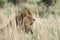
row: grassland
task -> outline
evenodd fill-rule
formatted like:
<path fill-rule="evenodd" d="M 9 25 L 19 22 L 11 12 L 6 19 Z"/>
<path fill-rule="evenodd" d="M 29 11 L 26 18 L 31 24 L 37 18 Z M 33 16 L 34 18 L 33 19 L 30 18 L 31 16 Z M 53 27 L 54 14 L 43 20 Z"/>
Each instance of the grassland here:
<path fill-rule="evenodd" d="M 60 4 L 59 3 L 60 1 L 58 0 L 58 2 L 55 6 L 49 7 L 48 11 L 44 11 L 47 9 L 43 9 L 41 6 L 37 6 L 36 3 L 31 2 L 33 3 L 29 2 L 31 3 L 20 3 L 19 5 L 15 6 L 11 5 L 10 3 L 8 4 L 6 3 L 4 7 L 5 8 L 0 8 L 0 16 L 2 16 L 0 19 L 4 19 L 2 20 L 0 20 L 1 21 L 3 22 L 0 22 L 0 40 L 60 40 L 60 7 L 59 9 L 60 5 L 59 7 Z M 16 28 L 15 30 L 13 26 L 13 32 L 10 27 L 11 27 L 9 24 L 7 29 L 5 26 L 7 23 L 8 25 L 10 18 L 12 20 L 13 19 L 15 14 L 19 11 L 23 9 L 25 7 L 26 7 L 32 11 L 33 15 L 33 16 L 35 19 L 36 20 L 33 26 L 35 28 L 33 30 L 34 34 L 33 35 L 24 33 L 24 32 L 19 31 L 21 30 L 17 31 Z M 4 26 L 6 30 L 2 30 L 1 28 L 5 29 L 4 28 Z M 54 14 L 51 13 L 55 12 L 54 13 Z M 4 31 L 4 32 L 3 33 L 3 31 Z"/>

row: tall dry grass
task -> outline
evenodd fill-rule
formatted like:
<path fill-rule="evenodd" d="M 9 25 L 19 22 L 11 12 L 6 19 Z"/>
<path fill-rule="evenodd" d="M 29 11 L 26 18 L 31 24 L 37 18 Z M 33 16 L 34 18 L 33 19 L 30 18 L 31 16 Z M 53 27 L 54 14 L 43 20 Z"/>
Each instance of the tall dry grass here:
<path fill-rule="evenodd" d="M 12 26 L 9 24 L 2 30 L 0 30 L 0 40 L 60 40 L 60 17 L 59 16 L 55 16 L 55 17 L 52 15 L 51 15 L 47 18 L 43 17 L 45 18 L 42 18 L 38 16 L 34 15 L 34 17 L 36 20 L 33 26 L 34 28 L 33 32 L 35 33 L 33 35 L 24 33 L 25 32 L 21 32 L 21 31 L 16 29 L 16 26 L 14 20 L 12 22 L 13 25 Z M 1 39 L 1 37 L 2 37 L 2 38 Z"/>
<path fill-rule="evenodd" d="M 15 20 L 14 17 L 13 17 L 14 15 L 12 15 L 14 13 L 16 12 L 17 13 L 16 11 L 19 10 L 19 8 L 13 6 L 13 7 L 10 7 L 12 5 L 8 6 L 3 9 L 4 12 L 2 13 L 3 16 L 2 18 L 4 19 L 3 24 L 2 26 L 0 26 L 0 28 L 3 27 L 2 29 L 0 29 L 0 40 L 60 40 L 60 17 L 57 14 L 55 17 L 54 15 L 50 15 L 46 18 L 45 17 L 41 18 L 39 15 L 33 14 L 34 19 L 35 18 L 35 21 L 33 25 L 33 27 L 34 29 L 33 29 L 34 34 L 33 35 L 32 34 L 27 34 L 20 30 L 17 30 L 17 28 L 16 28 L 16 23 L 15 23 Z M 9 21 L 10 19 L 9 18 L 11 18 L 12 21 L 12 25 L 9 23 L 10 21 Z M 20 9 L 22 9 L 21 7 Z M 1 12 L 0 12 L 1 15 Z M 19 6 L 20 7 L 20 6 Z M 12 15 L 12 16 L 11 16 Z"/>

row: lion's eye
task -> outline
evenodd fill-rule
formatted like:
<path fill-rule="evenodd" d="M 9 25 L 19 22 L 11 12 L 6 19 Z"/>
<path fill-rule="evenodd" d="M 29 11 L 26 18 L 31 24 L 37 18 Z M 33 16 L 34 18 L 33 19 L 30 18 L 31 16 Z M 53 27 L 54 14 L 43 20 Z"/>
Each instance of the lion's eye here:
<path fill-rule="evenodd" d="M 33 21 L 34 21 L 36 20 L 31 17 L 28 18 L 31 19 Z"/>
<path fill-rule="evenodd" d="M 35 19 L 32 20 L 35 21 Z"/>

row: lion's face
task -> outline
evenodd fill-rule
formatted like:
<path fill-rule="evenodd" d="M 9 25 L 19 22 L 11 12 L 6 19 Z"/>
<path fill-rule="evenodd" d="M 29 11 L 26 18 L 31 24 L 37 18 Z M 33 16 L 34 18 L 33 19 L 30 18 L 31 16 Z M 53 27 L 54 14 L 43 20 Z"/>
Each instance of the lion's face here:
<path fill-rule="evenodd" d="M 35 20 L 34 18 L 29 15 L 24 18 L 24 22 L 26 26 L 29 25 L 29 26 L 33 25 L 33 24 Z"/>
<path fill-rule="evenodd" d="M 18 26 L 22 26 L 23 23 L 24 25 L 25 32 L 26 31 L 31 31 L 32 32 L 33 27 L 31 27 L 33 24 L 35 20 L 32 16 L 32 13 L 28 10 L 23 10 L 20 15 L 19 14 L 16 18 L 16 22 Z"/>

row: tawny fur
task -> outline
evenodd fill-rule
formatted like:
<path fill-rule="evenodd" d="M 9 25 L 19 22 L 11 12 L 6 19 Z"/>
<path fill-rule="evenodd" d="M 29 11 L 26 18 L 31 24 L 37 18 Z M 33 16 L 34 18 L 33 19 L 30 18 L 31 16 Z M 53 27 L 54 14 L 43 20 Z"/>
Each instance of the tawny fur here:
<path fill-rule="evenodd" d="M 33 29 L 32 24 L 33 26 L 33 21 L 35 21 L 35 20 L 32 16 L 32 12 L 31 14 L 30 10 L 26 9 L 22 11 L 21 11 L 16 18 L 16 22 L 18 26 L 22 26 L 23 25 L 25 27 L 23 27 L 26 33 L 27 31 L 29 34 L 29 30 L 32 34 L 33 33 Z M 22 27 L 20 27 L 20 28 L 21 28 Z"/>

